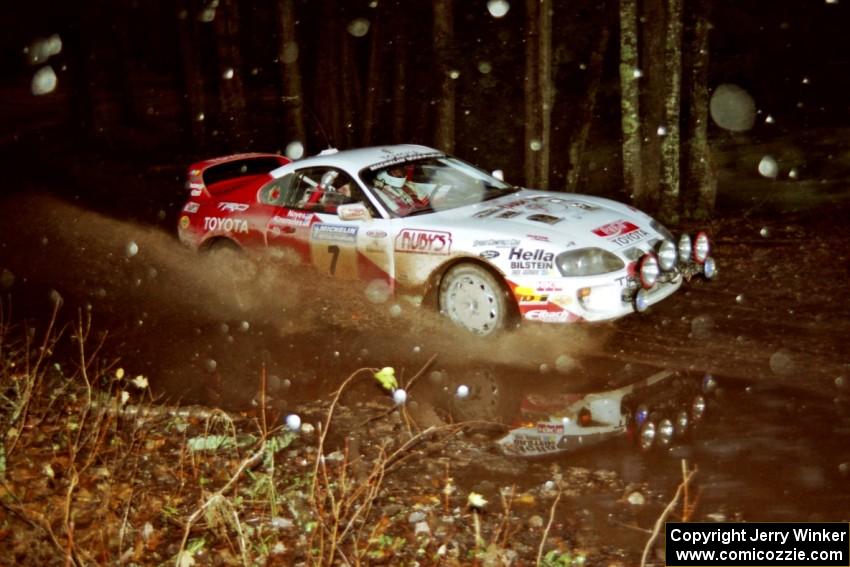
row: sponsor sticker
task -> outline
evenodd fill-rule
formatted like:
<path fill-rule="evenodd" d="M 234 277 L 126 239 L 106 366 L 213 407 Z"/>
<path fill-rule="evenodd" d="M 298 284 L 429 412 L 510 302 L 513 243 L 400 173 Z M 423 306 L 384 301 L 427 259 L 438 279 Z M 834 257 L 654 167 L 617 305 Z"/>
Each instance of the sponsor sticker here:
<path fill-rule="evenodd" d="M 518 247 L 513 247 L 508 256 L 510 263 L 510 269 L 515 271 L 536 270 L 534 271 L 546 270 L 544 271 L 552 270 L 554 266 L 554 253 L 541 249 L 537 249 L 531 250 Z"/>
<path fill-rule="evenodd" d="M 451 233 L 439 231 L 431 231 L 411 229 L 406 229 L 401 231 L 395 240 L 395 251 L 405 253 L 414 253 L 440 255 L 448 255 L 451 251 L 452 238 Z"/>
<path fill-rule="evenodd" d="M 485 218 L 491 216 L 500 210 L 499 208 L 488 208 L 490 209 L 485 209 L 474 214 L 473 217 L 478 218 Z"/>
<path fill-rule="evenodd" d="M 537 422 L 536 427 L 538 432 L 544 434 L 561 434 L 564 432 L 564 428 L 563 423 L 551 422 Z"/>
<path fill-rule="evenodd" d="M 309 213 L 292 210 L 288 210 L 284 216 L 278 215 L 273 216 L 269 224 L 278 224 L 303 227 L 310 226 L 313 220 L 313 214 Z"/>
<path fill-rule="evenodd" d="M 212 217 L 204 217 L 204 230 L 216 232 L 243 233 L 248 233 L 248 225 L 247 220 L 239 219 Z"/>
<path fill-rule="evenodd" d="M 599 236 L 607 238 L 615 237 L 627 234 L 639 229 L 637 225 L 625 220 L 619 220 L 614 222 L 604 225 L 592 230 L 593 233 Z"/>
<path fill-rule="evenodd" d="M 485 250 L 479 254 L 479 258 L 480 257 L 484 259 L 492 259 L 497 257 L 501 254 L 498 251 L 494 250 Z"/>
<path fill-rule="evenodd" d="M 315 241 L 351 243 L 355 243 L 358 230 L 358 227 L 351 226 L 327 224 L 317 223 L 312 226 L 311 238 Z"/>
<path fill-rule="evenodd" d="M 516 239 L 488 239 L 484 240 L 474 240 L 473 247 L 505 248 L 512 248 L 520 245 L 520 240 Z"/>
<path fill-rule="evenodd" d="M 185 215 L 181 217 L 179 222 L 182 229 L 186 229 L 189 227 L 190 223 L 190 219 L 189 217 Z"/>
<path fill-rule="evenodd" d="M 370 230 L 366 232 L 366 236 L 370 238 L 377 239 L 382 239 L 387 237 L 387 233 L 385 231 L 379 230 Z"/>
<path fill-rule="evenodd" d="M 528 435 L 519 433 L 515 433 L 511 444 L 514 451 L 518 453 L 522 453 L 535 454 L 539 453 L 552 452 L 557 450 L 557 437 L 549 435 Z"/>
<path fill-rule="evenodd" d="M 544 214 L 534 214 L 527 217 L 527 219 L 533 221 L 553 225 L 561 221 L 562 218 L 550 215 Z"/>
<path fill-rule="evenodd" d="M 249 208 L 249 204 L 230 202 L 221 202 L 218 206 L 219 210 L 226 212 L 243 212 Z"/>
<path fill-rule="evenodd" d="M 598 236 L 609 239 L 607 240 L 617 246 L 624 247 L 643 240 L 651 235 L 647 232 L 636 225 L 626 220 L 621 220 L 601 226 L 591 231 Z"/>
<path fill-rule="evenodd" d="M 200 204 L 196 202 L 192 202 L 190 201 L 184 206 L 183 211 L 183 212 L 192 214 L 197 212 L 200 208 Z"/>
<path fill-rule="evenodd" d="M 550 323 L 563 323 L 569 321 L 569 312 L 565 311 L 550 311 L 541 309 L 525 311 L 524 316 L 528 320 Z"/>
<path fill-rule="evenodd" d="M 550 240 L 548 236 L 532 234 L 527 234 L 526 237 L 533 240 L 545 242 L 550 242 Z"/>

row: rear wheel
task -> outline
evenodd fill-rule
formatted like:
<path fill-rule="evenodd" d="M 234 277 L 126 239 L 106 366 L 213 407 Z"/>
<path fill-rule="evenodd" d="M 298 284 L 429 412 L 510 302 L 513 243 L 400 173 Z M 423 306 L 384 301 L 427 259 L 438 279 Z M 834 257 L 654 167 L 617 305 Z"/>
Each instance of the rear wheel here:
<path fill-rule="evenodd" d="M 440 283 L 439 300 L 440 311 L 459 326 L 481 336 L 487 336 L 507 327 L 512 317 L 511 303 L 504 285 L 487 269 L 471 263 L 463 263 L 450 268 Z"/>

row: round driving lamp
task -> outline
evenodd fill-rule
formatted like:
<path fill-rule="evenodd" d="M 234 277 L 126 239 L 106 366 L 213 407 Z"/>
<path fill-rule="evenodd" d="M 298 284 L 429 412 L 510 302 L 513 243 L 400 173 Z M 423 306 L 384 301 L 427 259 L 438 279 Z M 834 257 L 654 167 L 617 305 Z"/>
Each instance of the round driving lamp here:
<path fill-rule="evenodd" d="M 657 257 L 661 270 L 666 271 L 664 272 L 670 271 L 675 267 L 677 258 L 677 250 L 675 245 L 669 240 L 664 239 L 659 243 L 657 250 Z"/>
<path fill-rule="evenodd" d="M 705 232 L 699 232 L 696 237 L 693 249 L 693 257 L 696 262 L 701 264 L 705 262 L 709 255 L 711 246 L 708 236 Z"/>
<path fill-rule="evenodd" d="M 651 254 L 646 254 L 640 259 L 638 272 L 641 284 L 644 288 L 651 288 L 657 281 L 660 274 L 659 265 L 655 255 L 650 253 Z"/>
<path fill-rule="evenodd" d="M 693 400 L 691 407 L 691 417 L 694 422 L 699 421 L 704 416 L 706 408 L 706 401 L 705 397 L 701 395 L 697 395 Z"/>
<path fill-rule="evenodd" d="M 714 278 L 717 272 L 716 267 L 715 260 L 711 257 L 707 257 L 703 264 L 703 275 L 706 279 L 710 280 Z"/>
<path fill-rule="evenodd" d="M 639 431 L 638 444 L 641 450 L 649 450 L 652 446 L 654 442 L 656 434 L 656 427 L 655 423 L 651 421 L 646 421 Z"/>
<path fill-rule="evenodd" d="M 658 423 L 657 435 L 658 441 L 661 446 L 668 446 L 672 441 L 674 433 L 674 423 L 668 418 L 664 418 Z"/>
<path fill-rule="evenodd" d="M 641 313 L 647 310 L 649 306 L 649 302 L 648 293 L 646 289 L 640 289 L 636 294 L 634 298 L 634 308 L 637 312 Z"/>
<path fill-rule="evenodd" d="M 646 405 L 641 405 L 635 410 L 634 420 L 638 427 L 642 426 L 646 420 L 649 414 L 649 411 Z"/>
<path fill-rule="evenodd" d="M 689 423 L 689 416 L 687 411 L 683 410 L 677 414 L 675 426 L 676 431 L 676 435 L 680 437 L 686 434 Z"/>
<path fill-rule="evenodd" d="M 692 244 L 690 236 L 687 234 L 682 234 L 678 242 L 678 257 L 679 261 L 683 263 L 687 262 L 691 259 L 692 251 Z"/>

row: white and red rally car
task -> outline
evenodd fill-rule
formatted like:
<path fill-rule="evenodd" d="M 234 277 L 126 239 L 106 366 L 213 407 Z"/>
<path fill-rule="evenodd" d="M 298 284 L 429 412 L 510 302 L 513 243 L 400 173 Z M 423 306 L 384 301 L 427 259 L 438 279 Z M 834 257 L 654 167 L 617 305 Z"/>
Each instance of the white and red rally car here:
<path fill-rule="evenodd" d="M 675 239 L 661 224 L 634 208 L 610 200 L 582 195 L 531 190 L 515 187 L 463 161 L 431 148 L 414 145 L 396 145 L 343 151 L 325 150 L 316 156 L 296 161 L 274 154 L 240 154 L 200 162 L 190 167 L 187 188 L 191 194 L 178 220 L 180 241 L 200 250 L 218 247 L 285 247 L 307 264 L 338 277 L 359 279 L 415 301 L 430 300 L 457 325 L 484 336 L 523 319 L 551 323 L 609 320 L 642 310 L 674 293 L 684 280 L 698 274 L 710 279 L 716 273 L 706 233 Z"/>

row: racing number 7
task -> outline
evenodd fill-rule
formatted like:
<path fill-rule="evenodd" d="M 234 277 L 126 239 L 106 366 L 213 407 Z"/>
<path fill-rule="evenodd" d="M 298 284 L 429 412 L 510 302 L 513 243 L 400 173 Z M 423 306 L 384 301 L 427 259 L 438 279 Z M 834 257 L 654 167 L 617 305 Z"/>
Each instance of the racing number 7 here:
<path fill-rule="evenodd" d="M 332 254 L 332 258 L 329 271 L 331 276 L 335 274 L 338 258 L 339 258 L 340 250 L 339 246 L 335 245 L 328 245 L 328 253 Z"/>

